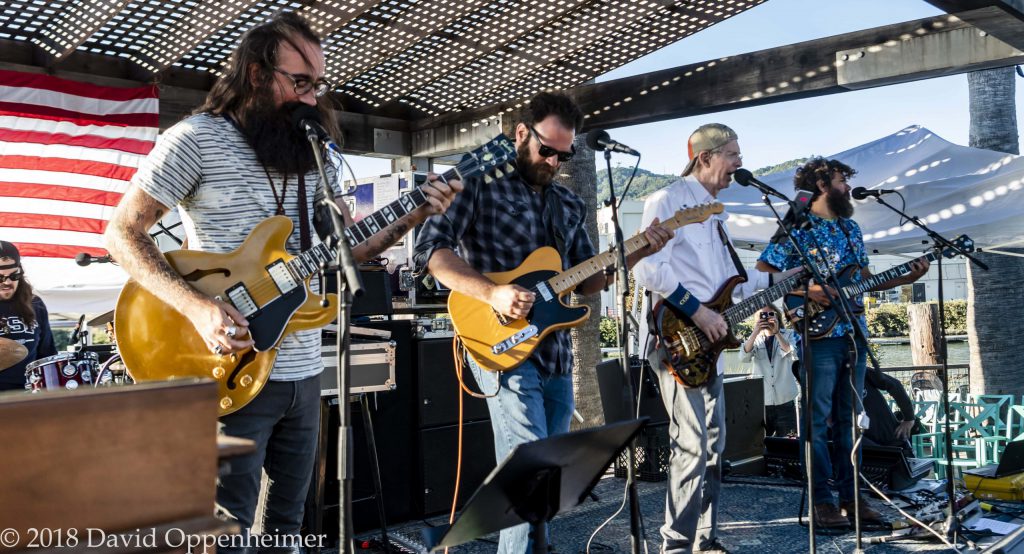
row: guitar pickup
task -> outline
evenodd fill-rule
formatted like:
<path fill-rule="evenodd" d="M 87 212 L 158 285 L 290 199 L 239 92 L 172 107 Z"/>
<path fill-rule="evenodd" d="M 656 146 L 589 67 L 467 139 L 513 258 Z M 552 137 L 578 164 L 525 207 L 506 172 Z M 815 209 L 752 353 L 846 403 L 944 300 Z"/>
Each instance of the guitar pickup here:
<path fill-rule="evenodd" d="M 495 345 L 491 349 L 493 354 L 497 355 L 501 354 L 522 343 L 532 337 L 538 334 L 538 328 L 534 325 L 529 325 L 517 333 Z"/>
<path fill-rule="evenodd" d="M 285 294 L 298 287 L 299 283 L 295 279 L 285 263 L 280 259 L 265 267 L 269 275 L 281 294 Z"/>
<path fill-rule="evenodd" d="M 238 283 L 225 291 L 231 304 L 245 317 L 249 317 L 259 309 L 246 287 L 242 283 Z"/>

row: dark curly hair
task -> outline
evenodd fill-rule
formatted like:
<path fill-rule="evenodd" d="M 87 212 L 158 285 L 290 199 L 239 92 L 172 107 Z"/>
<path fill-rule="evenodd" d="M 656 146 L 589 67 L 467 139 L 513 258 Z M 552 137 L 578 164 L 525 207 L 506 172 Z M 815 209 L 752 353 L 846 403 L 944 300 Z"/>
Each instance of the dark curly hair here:
<path fill-rule="evenodd" d="M 809 191 L 813 193 L 812 202 L 822 193 L 818 186 L 819 181 L 829 185 L 834 173 L 838 172 L 849 179 L 858 172 L 844 163 L 834 159 L 826 159 L 822 157 L 813 157 L 797 170 L 794 177 L 794 187 L 798 190 Z"/>
<path fill-rule="evenodd" d="M 268 21 L 250 29 L 243 34 L 222 75 L 211 89 L 203 104 L 194 113 L 226 114 L 234 115 L 244 127 L 247 122 L 247 115 L 270 103 L 272 96 L 270 84 L 275 77 L 275 68 L 278 62 L 278 51 L 281 43 L 287 43 L 300 53 L 307 64 L 312 65 L 296 41 L 303 40 L 321 46 L 321 41 L 305 19 L 294 12 L 279 12 Z M 324 127 L 336 140 L 341 138 L 331 96 L 327 94 L 316 100 Z M 256 82 L 250 79 L 249 68 L 254 65 L 258 68 Z"/>
<path fill-rule="evenodd" d="M 522 123 L 528 126 L 534 125 L 551 115 L 555 115 L 562 125 L 578 133 L 582 126 L 583 120 L 583 114 L 579 107 L 570 97 L 562 93 L 540 92 L 532 98 L 522 115 Z"/>

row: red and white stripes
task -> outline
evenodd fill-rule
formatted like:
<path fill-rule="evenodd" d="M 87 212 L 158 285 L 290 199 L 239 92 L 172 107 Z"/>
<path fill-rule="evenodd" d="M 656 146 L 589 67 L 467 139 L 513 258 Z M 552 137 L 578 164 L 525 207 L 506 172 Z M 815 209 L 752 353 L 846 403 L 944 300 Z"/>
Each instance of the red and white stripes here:
<path fill-rule="evenodd" d="M 92 85 L 49 76 L 0 70 L 0 238 L 17 244 L 23 256 L 71 258 L 81 252 L 104 256 L 101 235 L 114 209 L 144 157 L 152 149 L 158 134 L 158 92 L 155 86 L 120 88 Z"/>

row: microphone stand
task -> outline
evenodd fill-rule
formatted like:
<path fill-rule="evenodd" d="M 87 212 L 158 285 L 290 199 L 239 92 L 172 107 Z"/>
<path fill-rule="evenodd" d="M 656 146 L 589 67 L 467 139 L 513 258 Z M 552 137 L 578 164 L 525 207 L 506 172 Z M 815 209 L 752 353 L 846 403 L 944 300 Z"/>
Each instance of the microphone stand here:
<path fill-rule="evenodd" d="M 627 406 L 631 415 L 635 415 L 636 411 L 628 353 L 628 337 L 631 315 L 627 308 L 629 299 L 628 274 L 623 234 L 618 217 L 618 205 L 615 194 L 611 163 L 611 152 L 607 147 L 604 151 L 609 185 L 609 197 L 604 204 L 611 209 L 611 218 L 615 234 L 615 243 L 613 247 L 617 253 L 614 271 L 616 275 L 617 287 L 619 293 L 619 308 L 622 318 L 619 334 L 620 367 L 623 373 L 623 382 L 627 384 L 631 392 L 628 396 Z M 640 530 L 640 509 L 635 474 L 636 452 L 636 436 L 628 442 L 628 459 L 626 475 L 630 516 L 630 548 L 632 554 L 639 554 L 642 540 Z M 605 268 L 606 274 L 611 270 Z"/>
<path fill-rule="evenodd" d="M 307 126 L 306 134 L 312 148 L 320 176 L 324 184 L 325 197 L 320 202 L 328 207 L 334 231 L 330 239 L 335 244 L 328 244 L 336 250 L 337 276 L 337 287 L 339 300 L 337 312 L 337 376 L 339 403 L 338 452 L 339 502 L 339 554 L 354 554 L 354 543 L 351 508 L 352 504 L 353 455 L 351 447 L 352 437 L 348 399 L 350 384 L 350 311 L 353 298 L 363 293 L 362 281 L 344 232 L 345 227 L 340 208 L 336 203 L 333 188 L 326 175 L 317 131 Z M 326 308 L 326 299 L 322 303 Z"/>
<path fill-rule="evenodd" d="M 805 408 L 804 458 L 808 482 L 809 526 L 809 550 L 814 553 L 816 545 L 814 517 L 813 480 L 813 403 L 810 398 L 810 392 L 813 388 L 813 354 L 810 345 L 808 320 L 804 322 L 802 333 L 802 361 L 806 383 L 802 395 Z M 802 226 L 805 214 L 797 214 L 798 207 L 784 195 L 769 187 L 752 181 L 748 183 L 762 192 L 762 200 L 771 211 L 799 255 L 802 262 L 810 271 L 814 280 L 819 283 L 826 283 L 816 264 L 812 263 L 804 247 L 796 241 L 792 234 L 791 226 L 787 225 L 771 202 L 769 196 L 775 196 L 787 201 L 794 211 L 792 227 Z M 824 264 L 828 269 L 830 277 L 836 284 L 838 300 L 837 312 L 845 322 L 851 325 L 857 333 L 857 326 L 853 324 L 848 302 L 830 265 Z M 856 541 L 856 552 L 862 552 L 859 516 L 859 484 L 857 463 L 853 464 Z M 854 375 L 856 360 L 856 343 L 851 346 L 851 395 L 855 396 Z M 857 444 L 857 428 L 855 403 L 851 402 L 853 422 L 853 445 Z M 805 283 L 805 305 L 809 296 L 810 278 Z M 809 233 L 818 252 L 823 252 L 814 235 Z M 835 298 L 823 287 L 825 293 L 833 302 Z"/>
<path fill-rule="evenodd" d="M 955 497 L 955 486 L 953 480 L 952 444 L 950 428 L 947 345 L 947 339 L 945 325 L 943 280 L 942 262 L 944 250 L 948 249 L 965 257 L 983 270 L 989 270 L 987 265 L 931 229 L 916 216 L 910 216 L 886 202 L 879 196 L 875 196 L 876 201 L 920 228 L 932 239 L 937 264 L 938 282 L 938 297 L 940 324 L 939 356 L 941 367 L 940 375 L 943 389 L 942 400 L 943 415 L 946 422 L 944 429 L 944 442 L 946 454 L 947 473 L 946 478 L 946 490 L 948 498 L 949 510 L 945 524 L 946 539 L 957 545 L 960 530 Z"/>

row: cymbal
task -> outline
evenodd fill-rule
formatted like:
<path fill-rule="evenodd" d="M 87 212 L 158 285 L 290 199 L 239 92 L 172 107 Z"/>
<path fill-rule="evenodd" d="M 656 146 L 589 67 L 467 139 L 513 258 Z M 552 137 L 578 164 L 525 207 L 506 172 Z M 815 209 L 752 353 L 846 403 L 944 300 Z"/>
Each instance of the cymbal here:
<path fill-rule="evenodd" d="M 114 321 L 114 312 L 115 311 L 111 310 L 92 319 L 87 322 L 87 326 L 94 327 L 103 326 Z"/>
<path fill-rule="evenodd" d="M 0 338 L 0 370 L 4 370 L 13 366 L 24 359 L 28 355 L 28 351 L 26 347 L 14 340 L 4 338 Z"/>

